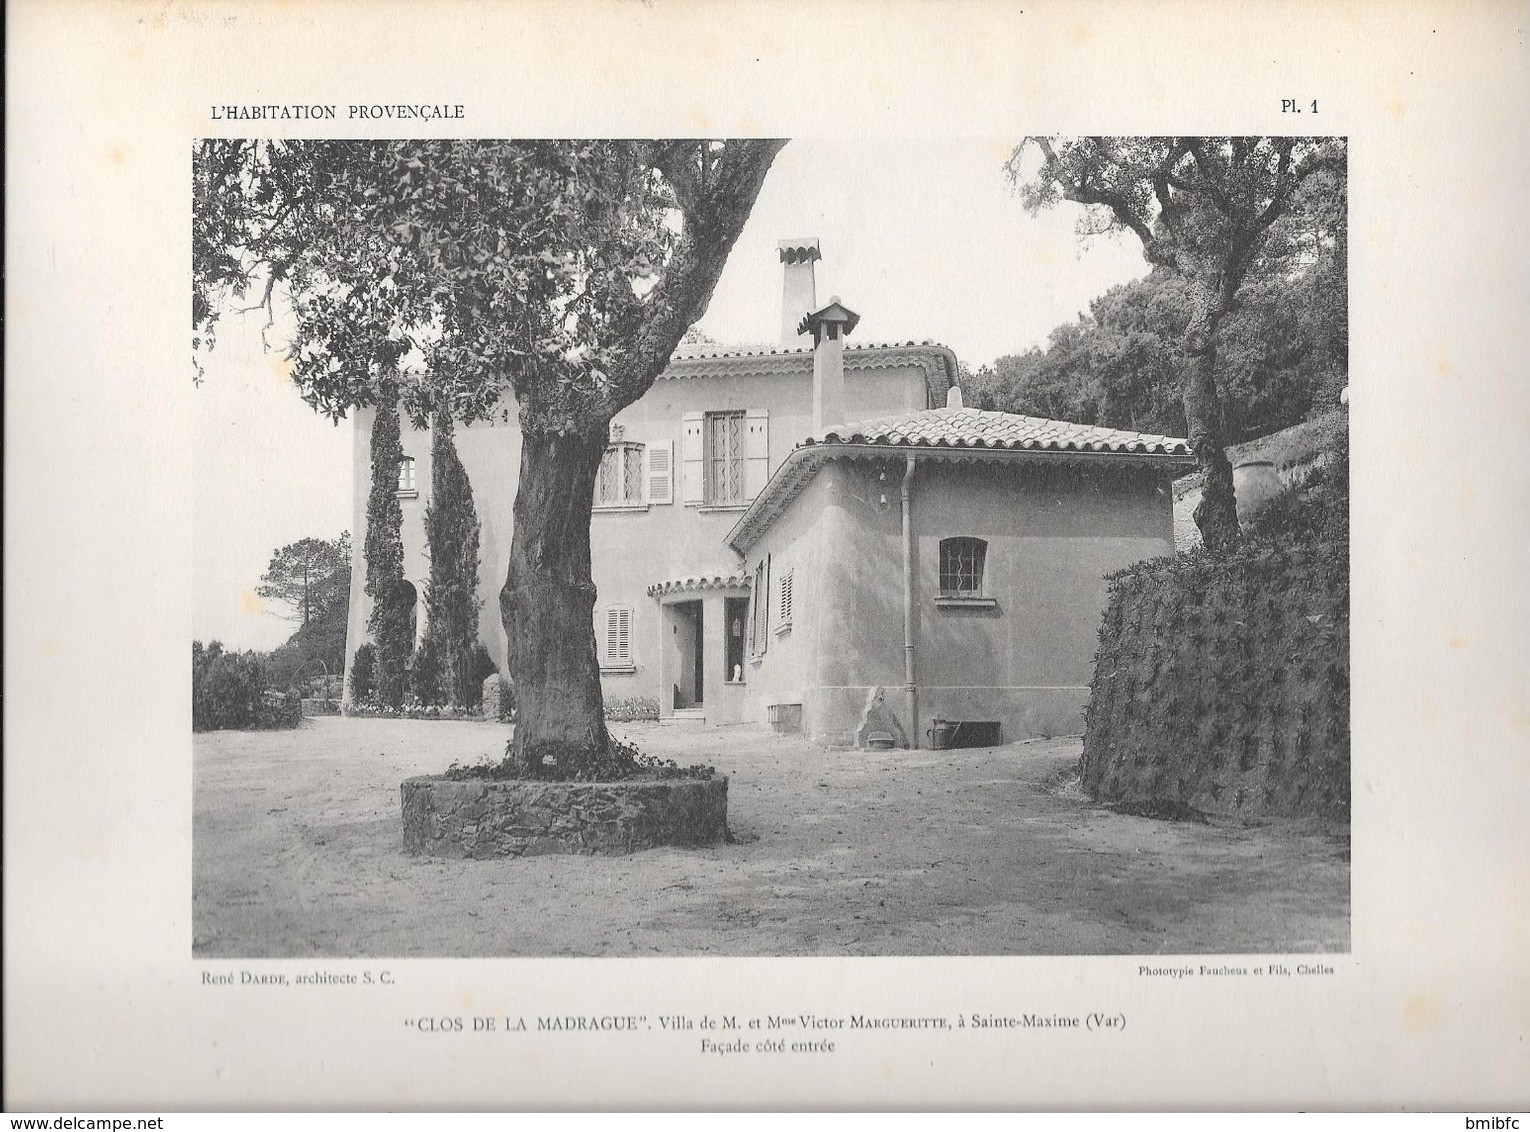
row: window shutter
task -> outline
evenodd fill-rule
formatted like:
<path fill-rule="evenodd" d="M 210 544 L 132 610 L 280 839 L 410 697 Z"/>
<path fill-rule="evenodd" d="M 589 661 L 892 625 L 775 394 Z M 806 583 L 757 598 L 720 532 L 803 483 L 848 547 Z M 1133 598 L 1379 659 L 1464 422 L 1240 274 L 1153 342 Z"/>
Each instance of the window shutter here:
<path fill-rule="evenodd" d="M 647 501 L 651 504 L 669 504 L 673 502 L 673 441 L 661 441 L 649 444 L 647 448 Z"/>
<path fill-rule="evenodd" d="M 631 633 L 631 607 L 609 607 L 605 613 L 604 633 L 602 639 L 602 661 L 605 666 L 617 666 L 632 664 Z"/>
<path fill-rule="evenodd" d="M 704 500 L 703 444 L 704 413 L 685 413 L 683 420 L 682 449 L 682 499 L 686 505 L 700 505 Z"/>
<path fill-rule="evenodd" d="M 780 628 L 790 625 L 792 621 L 793 591 L 794 572 L 789 570 L 782 574 L 778 585 L 780 606 L 779 615 Z"/>
<path fill-rule="evenodd" d="M 620 607 L 615 610 L 617 625 L 615 659 L 624 664 L 631 663 L 632 652 L 631 645 L 631 609 L 627 607 Z"/>
<path fill-rule="evenodd" d="M 768 410 L 754 409 L 746 413 L 745 460 L 745 498 L 752 501 L 765 486 L 770 474 L 769 459 Z"/>
<path fill-rule="evenodd" d="M 761 576 L 761 583 L 757 609 L 760 617 L 757 634 L 757 645 L 759 654 L 763 655 L 768 650 L 769 636 L 770 557 L 768 553 L 760 566 Z"/>

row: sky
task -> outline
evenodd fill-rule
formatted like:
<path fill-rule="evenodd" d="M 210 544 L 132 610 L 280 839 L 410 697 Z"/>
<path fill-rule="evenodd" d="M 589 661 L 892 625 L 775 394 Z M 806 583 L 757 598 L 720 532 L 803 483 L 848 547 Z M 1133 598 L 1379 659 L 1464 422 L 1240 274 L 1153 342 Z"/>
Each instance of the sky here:
<path fill-rule="evenodd" d="M 836 295 L 862 317 L 850 344 L 928 339 L 944 343 L 972 368 L 1043 343 L 1053 327 L 1073 319 L 1107 288 L 1147 273 L 1140 249 L 1131 236 L 1079 238 L 1077 207 L 1066 204 L 1032 217 L 1021 205 L 1003 175 L 1012 140 L 860 140 L 850 141 L 794 140 L 778 156 L 698 327 L 719 342 L 772 343 L 779 333 L 781 282 L 776 240 L 817 236 L 822 242 L 816 289 L 821 303 Z M 264 313 L 225 316 L 194 398 L 194 637 L 240 648 L 271 649 L 295 629 L 253 593 L 275 549 L 305 537 L 334 538 L 351 523 L 351 425 L 333 425 L 302 402 L 281 359 L 282 327 L 264 328 Z"/>

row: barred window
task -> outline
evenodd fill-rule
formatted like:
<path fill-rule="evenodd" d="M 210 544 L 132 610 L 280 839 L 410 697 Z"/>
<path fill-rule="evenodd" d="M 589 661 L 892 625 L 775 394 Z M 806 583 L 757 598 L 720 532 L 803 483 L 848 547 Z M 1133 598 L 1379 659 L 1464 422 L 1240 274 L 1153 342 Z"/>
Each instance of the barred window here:
<path fill-rule="evenodd" d="M 956 537 L 941 540 L 939 548 L 939 595 L 945 597 L 983 597 L 983 582 L 986 551 L 986 541 L 968 537 Z"/>
<path fill-rule="evenodd" d="M 627 506 L 640 505 L 645 502 L 644 487 L 644 449 L 642 444 L 623 442 L 609 445 L 601 462 L 595 492 L 595 506 Z"/>
<path fill-rule="evenodd" d="M 705 502 L 711 506 L 745 503 L 745 427 L 746 413 L 742 411 L 706 413 L 705 422 Z"/>

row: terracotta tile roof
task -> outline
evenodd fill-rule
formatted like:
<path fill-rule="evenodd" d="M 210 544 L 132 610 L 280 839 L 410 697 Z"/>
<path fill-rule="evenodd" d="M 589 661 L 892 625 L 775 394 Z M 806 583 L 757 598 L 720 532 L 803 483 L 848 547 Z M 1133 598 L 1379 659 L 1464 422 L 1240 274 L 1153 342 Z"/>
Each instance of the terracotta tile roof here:
<path fill-rule="evenodd" d="M 727 344 L 715 343 L 701 344 L 682 343 L 671 356 L 671 361 L 688 361 L 701 359 L 759 357 L 777 355 L 812 355 L 812 346 L 790 347 L 778 344 L 756 343 Z M 865 350 L 897 349 L 940 345 L 932 340 L 910 341 L 903 342 L 875 342 L 846 344 L 846 353 Z"/>
<path fill-rule="evenodd" d="M 1183 439 L 970 408 L 948 408 L 913 412 L 845 425 L 835 426 L 808 440 L 807 444 L 849 443 L 956 448 L 1190 455 L 1188 443 Z"/>
<path fill-rule="evenodd" d="M 722 588 L 747 588 L 752 582 L 751 576 L 740 574 L 710 574 L 667 580 L 655 583 L 647 587 L 647 595 L 652 596 L 674 592 L 686 592 Z"/>
<path fill-rule="evenodd" d="M 910 412 L 828 429 L 794 447 L 726 537 L 725 542 L 742 556 L 825 463 L 836 459 L 882 458 L 880 454 L 865 449 L 887 448 L 911 455 L 910 449 L 924 450 L 918 458 L 946 463 L 1031 462 L 1148 464 L 1166 470 L 1194 465 L 1188 443 L 1182 439 L 969 408 L 950 408 Z"/>

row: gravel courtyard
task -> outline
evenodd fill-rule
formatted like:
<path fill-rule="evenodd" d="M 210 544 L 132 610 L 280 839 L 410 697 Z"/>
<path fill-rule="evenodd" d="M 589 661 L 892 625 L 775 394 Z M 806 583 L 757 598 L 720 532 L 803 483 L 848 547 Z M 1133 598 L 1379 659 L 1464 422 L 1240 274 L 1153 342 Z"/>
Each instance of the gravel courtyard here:
<path fill-rule="evenodd" d="M 736 843 L 703 850 L 659 849 L 620 858 L 551 856 L 483 862 L 411 858 L 401 851 L 399 784 L 404 777 L 499 755 L 507 730 L 481 723 L 327 718 L 307 720 L 299 731 L 195 735 L 193 948 L 198 957 L 1158 954 L 1345 951 L 1349 945 L 1349 851 L 1347 834 L 1310 826 L 1169 823 L 1096 809 L 1064 783 L 1080 751 L 1076 738 L 957 751 L 824 751 L 795 738 L 747 729 L 655 724 L 612 725 L 648 752 L 686 764 L 705 761 L 729 776 L 729 816 Z"/>

